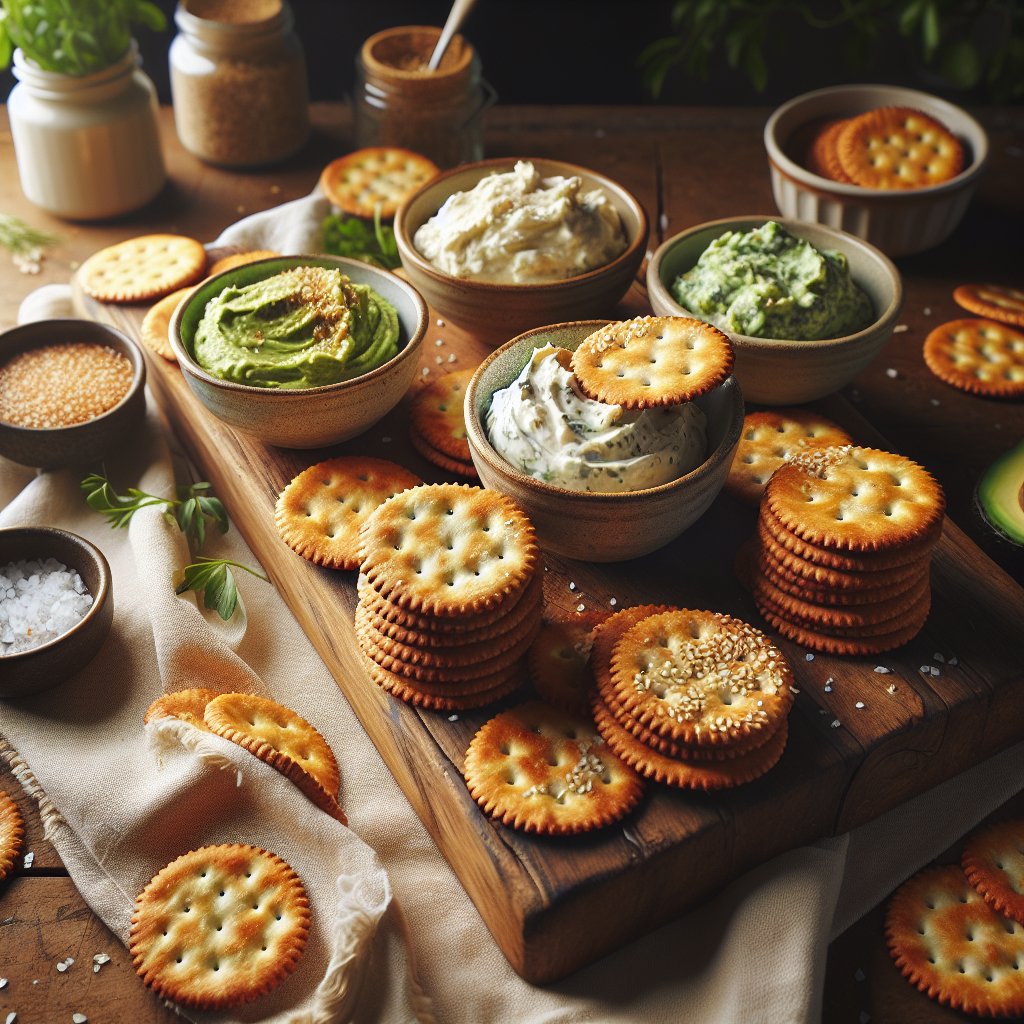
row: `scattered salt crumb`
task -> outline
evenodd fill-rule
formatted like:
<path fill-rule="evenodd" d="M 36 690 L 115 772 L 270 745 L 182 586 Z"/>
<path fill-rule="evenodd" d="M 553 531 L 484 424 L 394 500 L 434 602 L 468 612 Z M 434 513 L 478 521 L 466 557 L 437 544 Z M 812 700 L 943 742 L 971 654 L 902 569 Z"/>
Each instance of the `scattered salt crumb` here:
<path fill-rule="evenodd" d="M 17 1016 L 17 1012 L 10 1012 L 7 1016 L 5 1020 L 5 1024 L 13 1024 L 16 1020 Z"/>
<path fill-rule="evenodd" d="M 438 347 L 442 347 L 444 344 L 444 340 L 441 338 L 437 338 L 435 341 L 435 346 Z"/>
<path fill-rule="evenodd" d="M 24 856 L 23 863 L 23 867 L 26 869 L 31 868 L 33 864 L 35 855 L 33 851 L 28 851 Z"/>
<path fill-rule="evenodd" d="M 791 693 L 797 695 L 802 691 L 796 687 L 791 685 L 790 688 Z M 759 702 L 760 707 L 761 702 Z"/>
<path fill-rule="evenodd" d="M 87 1024 L 88 1019 L 86 1015 L 79 1012 L 75 1012 L 72 1016 L 72 1024 Z"/>
<path fill-rule="evenodd" d="M 436 326 L 439 328 L 443 328 L 447 325 L 443 319 L 438 318 L 436 321 Z"/>
<path fill-rule="evenodd" d="M 388 444 L 392 442 L 392 437 L 388 436 L 383 436 L 381 440 L 383 444 Z"/>
<path fill-rule="evenodd" d="M 929 667 L 930 674 L 934 677 L 940 676 L 940 669 L 936 666 L 933 665 Z"/>
<path fill-rule="evenodd" d="M 941 663 L 945 663 L 945 656 L 940 652 L 933 652 L 933 661 Z"/>
<path fill-rule="evenodd" d="M 663 212 L 660 216 L 659 220 L 659 224 L 660 228 L 663 233 L 667 231 L 669 224 L 669 219 L 667 214 Z"/>
<path fill-rule="evenodd" d="M 614 607 L 616 606 L 618 602 L 616 597 L 610 597 L 609 602 L 610 606 Z"/>
<path fill-rule="evenodd" d="M 864 709 L 866 705 L 863 701 L 857 701 L 855 704 L 855 708 L 860 709 Z"/>
<path fill-rule="evenodd" d="M 894 695 L 897 691 L 897 686 L 895 683 L 891 683 L 887 688 L 887 692 Z"/>
<path fill-rule="evenodd" d="M 871 1017 L 867 1011 L 861 1010 L 859 1016 L 859 1024 L 869 1024 Z"/>
<path fill-rule="evenodd" d="M 950 666 L 954 666 L 959 665 L 958 658 L 954 656 L 947 661 Z"/>
<path fill-rule="evenodd" d="M 937 407 L 941 404 L 939 399 L 935 398 L 931 398 L 929 401 L 932 406 Z"/>
<path fill-rule="evenodd" d="M 890 668 L 880 665 L 876 665 L 873 671 L 878 674 L 891 674 L 892 670 Z"/>
<path fill-rule="evenodd" d="M 818 711 L 819 715 L 825 716 L 824 715 L 828 714 L 828 709 L 824 708 L 819 708 Z"/>
<path fill-rule="evenodd" d="M 829 676 L 824 685 L 824 692 L 828 693 L 832 692 L 834 682 L 834 677 Z"/>
<path fill-rule="evenodd" d="M 456 362 L 458 357 L 455 353 L 451 353 L 448 357 L 448 363 L 452 363 Z"/>
<path fill-rule="evenodd" d="M 8 979 L 6 978 L 0 977 L 0 989 L 5 988 L 8 983 Z"/>
<path fill-rule="evenodd" d="M 448 720 L 451 722 L 456 722 L 459 718 L 458 714 L 453 714 L 448 716 Z"/>
<path fill-rule="evenodd" d="M 896 379 L 899 375 L 898 371 L 894 368 L 887 368 L 885 372 L 887 377 L 891 379 Z"/>
<path fill-rule="evenodd" d="M 429 367 L 423 367 L 420 373 L 424 376 L 428 376 L 430 372 L 430 371 Z"/>
<path fill-rule="evenodd" d="M 814 654 L 812 653 L 806 653 L 805 655 L 805 659 L 808 663 L 809 662 L 814 660 Z"/>
<path fill-rule="evenodd" d="M 594 138 L 602 139 L 606 137 L 607 133 L 606 129 L 602 128 L 597 128 L 594 132 Z"/>
<path fill-rule="evenodd" d="M 241 770 L 236 770 L 236 788 L 242 788 L 243 776 Z"/>
<path fill-rule="evenodd" d="M 568 584 L 568 588 L 571 592 L 576 590 L 576 585 L 574 581 L 570 581 Z"/>
<path fill-rule="evenodd" d="M 909 330 L 909 326 L 905 324 L 897 324 L 893 329 L 893 333 L 901 333 L 905 332 Z"/>
<path fill-rule="evenodd" d="M 836 729 L 841 727 L 841 722 L 837 719 L 833 719 L 830 725 L 831 728 Z"/>
<path fill-rule="evenodd" d="M 858 967 L 855 972 L 854 977 L 856 981 L 861 982 L 865 980 L 866 976 L 863 970 Z"/>
<path fill-rule="evenodd" d="M 576 606 L 578 607 L 576 608 L 577 612 L 582 612 L 585 610 L 585 606 L 582 602 Z"/>
<path fill-rule="evenodd" d="M 925 306 L 922 311 L 924 316 L 930 316 L 932 312 L 931 306 Z"/>

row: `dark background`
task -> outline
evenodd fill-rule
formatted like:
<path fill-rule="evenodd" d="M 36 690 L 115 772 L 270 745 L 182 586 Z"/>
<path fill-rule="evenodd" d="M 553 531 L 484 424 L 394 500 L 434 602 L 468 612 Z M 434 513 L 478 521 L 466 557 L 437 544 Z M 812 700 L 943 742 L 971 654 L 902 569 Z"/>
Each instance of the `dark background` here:
<path fill-rule="evenodd" d="M 693 79 L 680 68 L 671 73 L 657 102 L 643 84 L 637 58 L 648 44 L 671 33 L 671 0 L 478 0 L 463 31 L 479 52 L 485 76 L 506 104 L 711 104 L 756 103 L 774 105 L 806 89 L 847 82 L 872 81 L 920 86 L 966 103 L 985 96 L 958 96 L 920 71 L 911 46 L 899 35 L 894 24 L 881 23 L 867 62 L 853 66 L 845 55 L 850 34 L 845 30 L 810 32 L 796 14 L 775 14 L 764 46 L 769 75 L 766 91 L 756 92 L 743 74 L 728 67 L 723 54 L 715 53 L 708 81 Z M 313 100 L 344 100 L 351 87 L 355 57 L 363 41 L 377 30 L 403 24 L 443 25 L 451 0 L 379 0 L 369 3 L 346 0 L 292 0 L 297 30 L 305 48 Z M 161 34 L 139 28 L 136 34 L 143 54 L 144 68 L 156 84 L 162 103 L 170 102 L 166 51 L 176 30 L 172 22 L 175 0 L 155 0 L 168 16 L 169 28 Z M 14 81 L 8 72 L 0 74 L 0 97 L 5 98 Z"/>

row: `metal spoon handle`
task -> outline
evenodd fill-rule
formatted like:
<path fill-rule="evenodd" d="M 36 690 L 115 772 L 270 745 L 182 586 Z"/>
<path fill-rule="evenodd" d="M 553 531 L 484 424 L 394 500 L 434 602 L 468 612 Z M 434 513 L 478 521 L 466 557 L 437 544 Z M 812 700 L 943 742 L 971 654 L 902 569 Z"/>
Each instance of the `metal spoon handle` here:
<path fill-rule="evenodd" d="M 454 0 L 441 34 L 428 62 L 428 70 L 433 71 L 437 69 L 446 50 L 451 40 L 474 5 L 475 0 Z"/>

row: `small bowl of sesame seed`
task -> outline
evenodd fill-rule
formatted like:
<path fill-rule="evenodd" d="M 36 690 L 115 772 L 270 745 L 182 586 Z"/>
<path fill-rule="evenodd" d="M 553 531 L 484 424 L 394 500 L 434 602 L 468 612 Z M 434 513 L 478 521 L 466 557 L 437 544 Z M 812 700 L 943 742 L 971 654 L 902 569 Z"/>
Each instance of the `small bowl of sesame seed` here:
<path fill-rule="evenodd" d="M 140 348 L 117 329 L 92 321 L 73 319 L 48 319 L 21 325 L 0 334 L 0 454 L 14 462 L 43 469 L 52 469 L 95 461 L 132 435 L 132 428 L 142 421 L 145 411 L 145 363 Z"/>

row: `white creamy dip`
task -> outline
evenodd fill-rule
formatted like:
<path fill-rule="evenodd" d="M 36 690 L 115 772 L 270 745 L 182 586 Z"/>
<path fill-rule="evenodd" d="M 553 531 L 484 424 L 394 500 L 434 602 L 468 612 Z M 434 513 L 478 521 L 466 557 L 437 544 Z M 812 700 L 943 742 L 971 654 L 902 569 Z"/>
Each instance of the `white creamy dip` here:
<path fill-rule="evenodd" d="M 629 410 L 589 399 L 581 390 L 569 367 L 571 352 L 549 346 L 537 349 L 513 384 L 494 393 L 486 421 L 488 436 L 495 450 L 517 469 L 530 476 L 574 490 L 598 492 L 626 492 L 651 487 L 673 480 L 699 466 L 706 457 L 706 417 L 694 403 L 644 410 Z"/>
<path fill-rule="evenodd" d="M 422 255 L 440 270 L 452 276 L 496 283 L 537 283 L 563 280 L 608 264 L 629 246 L 617 210 L 600 188 L 585 192 L 579 176 L 543 178 L 531 162 L 519 161 L 512 172 L 492 174 L 482 179 L 472 190 L 452 194 L 436 214 L 416 231 L 413 244 Z"/>

